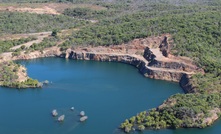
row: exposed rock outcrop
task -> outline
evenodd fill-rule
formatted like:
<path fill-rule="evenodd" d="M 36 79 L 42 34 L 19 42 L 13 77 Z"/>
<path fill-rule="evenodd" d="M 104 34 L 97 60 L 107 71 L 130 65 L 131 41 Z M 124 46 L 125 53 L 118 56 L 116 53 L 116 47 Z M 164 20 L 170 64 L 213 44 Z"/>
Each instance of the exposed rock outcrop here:
<path fill-rule="evenodd" d="M 52 57 L 59 56 L 63 53 L 61 53 L 58 47 L 51 47 L 49 50 L 49 48 L 44 50 L 43 52 L 38 51 L 27 53 L 29 54 L 22 54 L 18 56 L 13 57 L 12 59 L 15 60 L 19 60 L 21 59 L 25 60 L 38 58 L 47 57 Z"/>
<path fill-rule="evenodd" d="M 158 37 L 152 37 L 141 39 L 136 39 L 126 44 L 119 45 L 106 47 L 102 46 L 94 47 L 91 46 L 83 47 L 80 46 L 73 49 L 69 48 L 65 52 L 61 52 L 59 47 L 54 47 L 48 48 L 42 51 L 43 52 L 37 51 L 31 52 L 27 54 L 23 52 L 21 55 L 12 57 L 13 56 L 9 53 L 2 56 L 2 60 L 22 60 L 31 59 L 45 57 L 59 57 L 72 59 L 79 60 L 90 60 L 110 62 L 119 62 L 129 64 L 134 66 L 138 68 L 141 73 L 146 77 L 170 81 L 178 82 L 182 83 L 182 88 L 191 88 L 192 85 L 184 84 L 186 82 L 184 78 L 189 79 L 184 75 L 190 75 L 198 72 L 198 68 L 194 65 L 193 65 L 191 61 L 181 58 L 169 55 L 170 46 L 170 42 L 167 40 L 171 37 L 168 33 Z M 187 92 L 191 92 L 193 90 L 188 89 Z"/>
<path fill-rule="evenodd" d="M 165 36 L 159 47 L 161 52 L 162 52 L 163 56 L 168 57 L 170 49 L 169 45 L 167 41 L 167 37 Z"/>
<path fill-rule="evenodd" d="M 179 82 L 184 73 L 188 73 L 181 70 L 159 68 L 153 67 L 149 67 L 148 64 L 149 62 L 144 59 L 143 57 L 134 55 L 122 54 L 117 54 L 111 53 L 113 54 L 100 53 L 82 52 L 70 51 L 72 52 L 68 53 L 66 57 L 77 60 L 93 60 L 97 61 L 116 62 L 120 62 L 132 65 L 138 68 L 141 73 L 145 76 L 151 78 L 165 80 L 170 81 Z"/>
<path fill-rule="evenodd" d="M 157 55 L 154 55 L 152 51 L 151 51 L 149 47 L 145 47 L 147 48 L 145 49 L 143 57 L 148 61 L 150 62 L 155 60 L 156 56 Z"/>
<path fill-rule="evenodd" d="M 168 62 L 153 60 L 147 65 L 150 66 L 160 68 L 166 68 L 179 70 L 191 72 L 192 70 L 196 70 L 199 69 L 195 66 L 193 66 L 186 64 L 178 62 Z"/>
<path fill-rule="evenodd" d="M 212 125 L 214 121 L 216 121 L 219 117 L 220 112 L 221 114 L 221 110 L 219 108 L 215 108 L 215 109 L 209 111 L 209 113 L 211 116 L 207 118 L 206 117 L 203 121 L 203 124 L 206 124 L 207 126 Z"/>
<path fill-rule="evenodd" d="M 183 89 L 185 93 L 194 93 L 195 92 L 194 88 L 191 83 L 190 80 L 191 75 L 185 74 L 181 77 L 181 78 L 179 82 L 180 85 Z"/>

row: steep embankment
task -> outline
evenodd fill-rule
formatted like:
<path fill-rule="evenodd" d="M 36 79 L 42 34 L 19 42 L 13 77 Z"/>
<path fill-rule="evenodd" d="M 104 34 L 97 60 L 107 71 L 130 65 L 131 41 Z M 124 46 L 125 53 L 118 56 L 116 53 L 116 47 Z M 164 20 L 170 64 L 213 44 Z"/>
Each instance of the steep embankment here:
<path fill-rule="evenodd" d="M 74 49 L 68 49 L 64 52 L 61 52 L 59 46 L 57 46 L 45 49 L 42 52 L 38 51 L 31 52 L 27 54 L 23 52 L 18 56 L 14 56 L 10 53 L 5 53 L 1 55 L 1 60 L 12 60 L 27 59 L 31 59 L 43 57 L 50 57 L 54 56 L 68 58 L 78 60 L 92 60 L 101 61 L 116 62 L 120 62 L 132 65 L 138 68 L 141 73 L 146 77 L 170 81 L 179 82 L 185 87 L 188 83 L 188 77 L 197 72 L 201 72 L 201 70 L 189 59 L 181 57 L 176 57 L 170 54 L 170 42 L 167 42 L 171 35 L 166 34 L 161 36 L 156 37 L 152 37 L 141 39 L 136 39 L 126 44 L 115 46 L 105 47 L 101 46 L 95 47 L 87 46 L 89 47 L 77 47 Z M 185 91 L 189 92 L 188 90 Z"/>
<path fill-rule="evenodd" d="M 95 48 L 85 47 L 73 49 L 68 49 L 65 54 L 61 55 L 63 57 L 79 60 L 88 60 L 105 61 L 109 61 L 120 62 L 130 64 L 138 68 L 141 73 L 145 76 L 151 78 L 164 80 L 171 81 L 180 82 L 181 78 L 184 78 L 184 75 L 191 75 L 197 72 L 203 72 L 197 66 L 192 63 L 194 62 L 189 59 L 181 57 L 176 57 L 170 54 L 169 49 L 165 50 L 161 50 L 163 44 L 168 44 L 166 45 L 170 46 L 166 39 L 171 36 L 167 34 L 157 37 L 153 37 L 142 39 L 137 39 L 132 41 L 127 44 L 119 45 L 121 46 L 105 47 L 99 47 Z M 167 57 L 164 56 L 165 51 L 167 51 Z"/>
<path fill-rule="evenodd" d="M 179 82 L 183 74 L 193 74 L 193 72 L 189 72 L 181 70 L 176 69 L 164 68 L 158 67 L 154 67 L 148 66 L 149 62 L 146 59 L 139 55 L 122 54 L 114 53 L 106 53 L 92 52 L 88 52 L 80 51 L 68 50 L 70 51 L 66 53 L 66 58 L 74 59 L 79 60 L 92 60 L 101 61 L 116 62 L 120 62 L 132 65 L 138 68 L 141 73 L 145 76 L 151 78 L 165 80 Z M 65 56 L 64 54 L 63 57 Z"/>

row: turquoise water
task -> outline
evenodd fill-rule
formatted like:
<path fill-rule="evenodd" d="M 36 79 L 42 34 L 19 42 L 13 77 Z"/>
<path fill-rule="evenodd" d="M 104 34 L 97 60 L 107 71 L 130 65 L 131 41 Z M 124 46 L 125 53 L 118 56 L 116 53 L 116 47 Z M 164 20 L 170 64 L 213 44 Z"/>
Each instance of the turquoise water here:
<path fill-rule="evenodd" d="M 49 80 L 50 84 L 42 89 L 32 89 L 20 90 L 4 88 L 0 88 L 0 134 L 74 134 L 118 134 L 122 132 L 117 129 L 121 122 L 141 111 L 155 107 L 159 105 L 167 98 L 171 95 L 177 93 L 182 93 L 182 90 L 177 83 L 167 82 L 145 78 L 139 73 L 137 69 L 129 65 L 118 63 L 83 61 L 68 60 L 57 58 L 45 58 L 19 62 L 27 67 L 30 76 L 41 81 L 45 80 Z M 191 134 L 204 134 L 221 132 L 220 121 L 218 121 L 214 126 L 203 129 L 190 129 L 164 130 L 154 131 L 150 130 L 143 132 L 146 134 L 182 134 L 186 133 Z M 62 123 L 57 122 L 50 114 L 53 109 L 57 109 L 59 115 L 65 114 L 65 121 Z M 79 123 L 79 111 L 84 110 L 89 119 L 83 123 Z M 73 111 L 69 110 L 72 106 L 76 109 Z"/>

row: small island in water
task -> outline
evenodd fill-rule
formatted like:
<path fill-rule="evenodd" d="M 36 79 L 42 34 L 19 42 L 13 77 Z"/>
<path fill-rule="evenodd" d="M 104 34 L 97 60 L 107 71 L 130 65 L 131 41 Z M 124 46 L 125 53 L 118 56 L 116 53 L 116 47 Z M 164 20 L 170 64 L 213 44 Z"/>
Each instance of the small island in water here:
<path fill-rule="evenodd" d="M 24 60 L 47 57 L 55 57 L 79 60 L 92 60 L 104 62 L 119 62 L 129 64 L 135 66 L 143 76 L 150 78 L 178 82 L 185 92 L 185 94 L 176 94 L 170 97 L 159 106 L 155 108 L 141 112 L 125 121 L 118 127 L 126 132 L 137 130 L 142 131 L 146 129 L 183 128 L 204 128 L 211 125 L 220 117 L 221 111 L 221 25 L 220 11 L 221 2 L 216 0 L 188 1 L 178 0 L 152 1 L 134 0 L 110 1 L 90 0 L 86 1 L 82 0 L 16 0 L 4 1 L 0 3 L 0 86 L 11 87 L 20 89 L 27 88 L 38 88 L 44 85 L 37 80 L 28 77 L 26 67 L 15 63 L 16 60 Z"/>

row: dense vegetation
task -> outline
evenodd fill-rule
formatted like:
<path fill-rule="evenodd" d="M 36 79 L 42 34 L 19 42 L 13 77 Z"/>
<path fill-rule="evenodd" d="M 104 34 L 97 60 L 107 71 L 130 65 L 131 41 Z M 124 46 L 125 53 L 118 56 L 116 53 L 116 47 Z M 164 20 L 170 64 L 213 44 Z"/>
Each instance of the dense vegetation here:
<path fill-rule="evenodd" d="M 42 51 L 46 48 L 48 48 L 56 45 L 56 42 L 60 40 L 59 39 L 55 37 L 51 37 L 49 38 L 44 38 L 42 42 L 37 44 L 35 42 L 34 44 L 29 47 L 31 48 L 27 48 L 26 53 L 32 51 L 36 51 L 37 50 Z"/>
<path fill-rule="evenodd" d="M 1 72 L 0 79 L 1 83 L 8 82 L 15 82 L 18 77 L 15 72 L 17 72 L 19 67 L 19 65 L 15 64 L 14 64 L 11 62 L 2 62 L 4 63 L 0 63 L 0 68 Z"/>
<path fill-rule="evenodd" d="M 172 96 L 160 106 L 156 109 L 151 109 L 149 112 L 145 111 L 140 113 L 135 116 L 132 117 L 128 120 L 121 124 L 121 128 L 128 132 L 133 128 L 141 130 L 146 128 L 153 129 L 169 128 L 190 127 L 194 127 L 203 128 L 212 122 L 208 122 L 210 118 L 214 116 L 214 114 L 220 113 L 221 103 L 221 94 L 178 94 Z"/>
<path fill-rule="evenodd" d="M 71 45 L 78 45 L 87 44 L 96 46 L 97 45 L 115 45 L 128 42 L 136 38 L 143 38 L 149 36 L 154 36 L 166 33 L 172 34 L 174 42 L 174 47 L 171 53 L 180 56 L 185 56 L 193 58 L 195 60 L 199 67 L 203 68 L 208 75 L 203 76 L 200 82 L 197 77 L 193 77 L 192 80 L 199 92 L 212 92 L 220 89 L 221 70 L 221 20 L 219 16 L 221 16 L 220 8 L 221 6 L 221 2 L 217 1 L 203 1 L 191 2 L 179 1 L 175 2 L 171 0 L 157 3 L 151 1 L 147 2 L 141 1 L 122 2 L 110 3 L 105 3 L 108 8 L 107 10 L 99 11 L 92 11 L 89 9 L 69 9 L 65 10 L 64 14 L 80 18 L 99 19 L 99 24 L 88 26 L 77 32 L 74 32 L 71 38 L 64 43 L 64 46 Z M 218 86 L 211 87 L 210 85 L 217 85 L 218 82 Z M 131 13 L 126 11 L 131 10 Z M 108 14 L 112 14 L 109 17 Z M 100 16 L 106 16 L 105 18 Z"/>
<path fill-rule="evenodd" d="M 84 25 L 87 22 L 83 20 L 77 20 L 70 17 L 65 16 L 61 15 L 56 15 L 36 14 L 27 13 L 11 12 L 0 12 L 0 35 L 3 34 L 8 33 L 12 34 L 19 33 L 30 33 L 46 31 L 51 31 L 54 29 L 65 29 L 72 28 Z"/>
<path fill-rule="evenodd" d="M 76 38 L 74 41 L 75 44 L 84 44 L 101 45 L 105 45 L 120 44 L 131 40 L 137 38 L 142 38 L 147 36 L 158 35 L 164 33 L 172 33 L 175 44 L 174 50 L 174 54 L 183 56 L 194 57 L 198 63 L 199 66 L 204 68 L 206 72 L 215 73 L 215 75 L 220 74 L 221 62 L 221 49 L 220 45 L 221 37 L 221 21 L 220 17 L 221 13 L 218 11 L 206 11 L 208 12 L 191 13 L 187 14 L 169 15 L 151 18 L 145 18 L 140 15 L 124 16 L 120 18 L 115 19 L 111 21 L 102 21 L 99 25 L 95 26 L 87 27 L 78 32 L 73 34 L 74 38 Z"/>
<path fill-rule="evenodd" d="M 68 8 L 64 10 L 63 14 L 69 16 L 82 19 L 90 19 L 94 20 L 99 19 L 99 20 L 103 18 L 111 17 L 117 14 L 117 13 L 121 13 L 120 12 L 113 9 L 101 10 L 95 10 L 88 8 Z"/>
<path fill-rule="evenodd" d="M 18 77 L 19 77 L 17 73 L 20 71 L 24 72 L 23 73 L 27 70 L 24 70 L 24 68 L 20 68 L 22 67 L 18 64 L 16 64 L 12 62 L 1 62 L 0 65 L 0 85 L 2 86 L 18 88 L 20 89 L 21 88 L 33 87 L 37 87 L 41 86 L 39 82 L 37 81 L 39 80 L 36 80 L 29 78 L 25 81 L 24 82 L 20 82 L 18 81 Z"/>
<path fill-rule="evenodd" d="M 23 44 L 33 40 L 36 40 L 36 37 L 29 37 L 27 38 L 23 38 L 19 39 L 11 40 L 0 41 L 0 54 L 4 52 L 6 52 L 13 51 L 9 49 L 15 46 Z"/>
<path fill-rule="evenodd" d="M 155 129 L 164 128 L 195 127 L 205 127 L 209 125 L 202 121 L 212 116 L 211 110 L 218 109 L 218 117 L 220 112 L 221 73 L 221 20 L 219 16 L 221 16 L 220 9 L 221 5 L 220 1 L 209 1 L 205 0 L 199 1 L 177 1 L 169 0 L 163 2 L 157 1 L 158 3 L 151 1 L 146 2 L 140 1 L 121 2 L 105 3 L 108 10 L 102 11 L 92 11 L 88 9 L 67 9 L 64 14 L 80 18 L 93 19 L 100 19 L 98 24 L 83 28 L 79 31 L 73 33 L 72 37 L 63 44 L 64 46 L 73 45 L 83 45 L 87 44 L 94 45 L 117 45 L 122 43 L 126 43 L 136 38 L 143 38 L 149 36 L 156 36 L 164 33 L 168 33 L 172 34 L 174 42 L 171 53 L 178 56 L 185 56 L 193 58 L 198 65 L 200 67 L 204 69 L 206 73 L 205 75 L 199 74 L 194 75 L 191 79 L 191 83 L 194 88 L 194 91 L 202 94 L 196 94 L 176 95 L 169 98 L 168 100 L 174 100 L 175 104 L 165 103 L 166 107 L 159 109 L 154 109 L 147 112 L 142 112 L 135 117 L 125 121 L 121 126 L 122 129 L 130 130 L 134 127 L 139 130 L 147 128 Z M 127 13 L 128 10 L 132 11 Z M 107 16 L 104 18 L 101 16 Z"/>
<path fill-rule="evenodd" d="M 195 86 L 195 92 L 204 93 L 210 93 L 217 92 L 221 92 L 220 89 L 221 91 L 221 77 L 220 73 L 216 75 L 215 75 L 212 73 L 206 73 L 205 75 L 199 74 L 194 75 L 191 79 L 191 83 L 194 88 Z M 219 68 L 218 68 L 216 69 L 221 69 Z M 219 63 L 220 65 L 220 62 Z"/>

